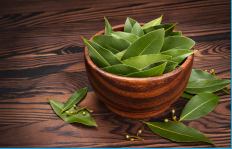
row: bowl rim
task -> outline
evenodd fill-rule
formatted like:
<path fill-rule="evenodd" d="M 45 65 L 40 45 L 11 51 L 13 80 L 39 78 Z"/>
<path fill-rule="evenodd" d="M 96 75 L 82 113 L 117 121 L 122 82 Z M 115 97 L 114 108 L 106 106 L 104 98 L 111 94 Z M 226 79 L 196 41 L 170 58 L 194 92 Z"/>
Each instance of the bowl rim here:
<path fill-rule="evenodd" d="M 158 80 L 166 78 L 173 75 L 177 73 L 180 73 L 183 69 L 191 64 L 191 61 L 193 61 L 194 55 L 194 53 L 187 57 L 183 64 L 176 69 L 170 72 L 157 76 L 150 77 L 138 78 L 127 77 L 115 75 L 107 72 L 101 69 L 97 66 L 94 63 L 91 59 L 87 48 L 85 44 L 84 53 L 84 57 L 89 66 L 90 66 L 96 71 L 109 77 L 121 80 L 135 80 L 139 81 L 150 80 Z M 105 33 L 105 29 L 102 30 L 98 32 L 89 39 L 91 41 L 93 41 L 93 37 L 97 35 L 101 35 Z M 119 28 L 123 28 L 125 24 L 120 24 L 118 25 L 112 26 L 113 31 L 114 30 Z M 139 23 L 141 26 L 147 23 Z M 193 46 L 191 49 L 192 50 L 194 50 Z M 184 36 L 183 34 L 182 36 Z"/>

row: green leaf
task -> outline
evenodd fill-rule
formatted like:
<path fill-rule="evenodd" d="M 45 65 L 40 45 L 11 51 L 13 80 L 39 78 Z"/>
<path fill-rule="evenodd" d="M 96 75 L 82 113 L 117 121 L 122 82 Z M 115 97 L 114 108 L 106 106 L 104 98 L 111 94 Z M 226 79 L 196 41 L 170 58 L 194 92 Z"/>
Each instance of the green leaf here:
<path fill-rule="evenodd" d="M 217 78 L 211 74 L 207 72 L 200 70 L 196 69 L 192 69 L 192 71 L 190 77 L 189 82 L 198 80 L 202 79 L 217 80 L 219 79 Z M 225 88 L 222 89 L 217 92 L 227 93 L 225 94 L 230 94 L 229 90 L 225 87 Z"/>
<path fill-rule="evenodd" d="M 173 31 L 170 36 L 182 36 L 182 32 L 180 31 Z"/>
<path fill-rule="evenodd" d="M 117 60 L 121 60 L 122 56 L 123 56 L 127 49 L 125 50 L 120 52 L 114 55 L 119 59 Z"/>
<path fill-rule="evenodd" d="M 178 64 L 179 63 L 167 60 L 165 60 L 155 63 L 152 64 L 142 69 L 142 71 L 147 70 L 160 65 L 166 62 L 167 62 L 165 69 L 163 73 L 163 74 L 166 73 L 171 72 L 173 69 L 174 71 L 174 69 Z"/>
<path fill-rule="evenodd" d="M 153 68 L 151 68 L 151 69 L 140 72 L 131 73 L 125 76 L 128 77 L 138 78 L 147 77 L 158 76 L 162 74 L 164 70 L 167 63 L 168 62 L 166 62 L 162 64 Z"/>
<path fill-rule="evenodd" d="M 126 49 L 130 46 L 130 42 L 127 41 L 119 37 L 117 37 L 109 35 L 98 35 L 93 37 L 93 41 L 98 44 L 104 48 L 109 50 L 110 51 L 115 54 L 122 51 Z"/>
<path fill-rule="evenodd" d="M 142 69 L 151 64 L 154 63 L 164 60 L 170 60 L 171 58 L 171 56 L 164 55 L 160 54 L 150 54 L 148 55 L 144 55 L 132 57 L 123 61 L 122 62 L 127 65 L 134 67 L 138 69 Z"/>
<path fill-rule="evenodd" d="M 104 17 L 105 21 L 105 33 L 103 34 L 108 35 L 112 34 L 110 33 L 113 32 L 113 30 L 111 26 L 106 18 L 107 17 Z"/>
<path fill-rule="evenodd" d="M 203 79 L 199 79 L 201 80 L 191 81 L 193 82 L 188 82 L 187 87 L 186 85 L 185 92 L 187 92 L 193 94 L 205 93 L 209 93 L 214 92 L 220 90 L 230 84 L 232 82 L 229 80 L 213 80 Z"/>
<path fill-rule="evenodd" d="M 163 73 L 164 74 L 170 72 L 174 70 L 178 64 L 177 62 L 169 61 L 167 61 L 167 64 Z"/>
<path fill-rule="evenodd" d="M 162 47 L 160 51 L 161 52 L 162 52 L 172 49 L 184 49 L 189 50 L 194 46 L 195 42 L 191 39 L 186 37 L 176 36 L 168 36 L 170 37 L 166 37 L 164 40 L 164 42 Z"/>
<path fill-rule="evenodd" d="M 183 120 L 191 120 L 196 119 L 208 114 L 209 113 L 216 107 L 220 98 L 216 95 L 212 93 L 201 93 L 196 95 L 192 98 L 191 98 L 182 111 L 179 122 L 180 121 Z"/>
<path fill-rule="evenodd" d="M 95 43 L 85 39 L 82 37 L 88 49 L 89 54 L 93 62 L 100 68 L 101 68 L 114 65 L 119 64 L 123 63 L 122 62 L 118 60 L 114 54 L 108 50 L 102 47 Z"/>
<path fill-rule="evenodd" d="M 189 80 L 189 82 L 195 81 L 203 79 L 214 80 L 218 80 L 218 79 L 209 73 L 198 69 L 192 69 L 191 74 Z"/>
<path fill-rule="evenodd" d="M 149 22 L 142 26 L 142 30 L 143 29 L 154 26 L 159 25 L 160 25 L 162 18 L 163 14 L 162 13 L 161 17 L 158 18 Z"/>
<path fill-rule="evenodd" d="M 76 104 L 86 95 L 87 91 L 87 87 L 84 88 L 79 90 L 73 93 L 66 103 L 65 104 L 62 110 L 62 112 L 63 112 L 71 108 L 71 106 L 72 108 L 74 104 Z"/>
<path fill-rule="evenodd" d="M 139 37 L 133 34 L 125 32 L 115 32 L 111 33 L 112 36 L 116 36 L 121 38 L 131 43 L 132 43 L 138 39 Z"/>
<path fill-rule="evenodd" d="M 164 29 L 160 29 L 149 33 L 141 37 L 130 45 L 127 49 L 122 58 L 121 59 L 121 60 L 125 60 L 129 58 L 142 55 L 153 54 L 158 54 L 162 46 L 164 39 Z"/>
<path fill-rule="evenodd" d="M 144 32 L 144 34 L 146 34 L 152 31 L 162 28 L 164 28 L 165 32 L 165 37 L 169 36 L 170 35 L 177 24 L 177 23 L 173 24 L 163 24 L 155 26 L 150 27 L 143 30 Z"/>
<path fill-rule="evenodd" d="M 132 28 L 131 33 L 139 37 L 143 36 L 144 34 L 144 33 L 140 25 L 136 22 Z"/>
<path fill-rule="evenodd" d="M 82 112 L 75 113 L 71 115 L 72 114 L 68 114 L 65 112 L 61 113 L 62 108 L 63 110 L 64 104 L 64 103 L 53 100 L 49 100 L 52 107 L 55 113 L 66 122 L 68 123 L 72 123 L 75 122 L 80 123 L 91 126 L 97 126 L 97 125 L 93 119 L 89 114 L 87 111 L 85 115 L 83 115 Z M 74 107 L 73 107 L 68 111 L 75 111 Z"/>
<path fill-rule="evenodd" d="M 203 142 L 207 142 L 212 144 L 215 145 L 212 140 L 211 140 L 205 136 L 199 131 L 197 130 L 182 124 L 174 122 L 144 122 L 153 132 L 160 136 L 171 140 L 177 142 L 199 142 L 199 141 Z"/>
<path fill-rule="evenodd" d="M 190 99 L 195 96 L 191 94 L 186 92 L 183 92 L 181 96 L 181 97 L 185 98 Z"/>
<path fill-rule="evenodd" d="M 140 70 L 136 68 L 129 66 L 128 66 L 124 64 L 120 64 L 116 65 L 103 68 L 101 69 L 103 70 L 110 73 L 117 75 L 121 75 L 120 76 L 126 75 L 130 73 L 136 72 L 140 72 Z"/>
<path fill-rule="evenodd" d="M 198 51 L 196 50 L 190 50 L 176 49 L 171 49 L 173 50 L 168 50 L 161 53 L 162 54 L 172 56 L 172 59 L 171 60 L 175 62 L 181 63 L 185 58 L 194 53 Z"/>
<path fill-rule="evenodd" d="M 230 91 L 226 88 L 228 87 L 226 87 L 222 89 L 218 91 L 218 92 L 226 94 L 231 95 Z"/>
<path fill-rule="evenodd" d="M 125 32 L 131 33 L 132 28 L 136 22 L 136 21 L 128 17 L 127 18 L 127 19 L 125 23 L 124 29 L 124 33 Z"/>

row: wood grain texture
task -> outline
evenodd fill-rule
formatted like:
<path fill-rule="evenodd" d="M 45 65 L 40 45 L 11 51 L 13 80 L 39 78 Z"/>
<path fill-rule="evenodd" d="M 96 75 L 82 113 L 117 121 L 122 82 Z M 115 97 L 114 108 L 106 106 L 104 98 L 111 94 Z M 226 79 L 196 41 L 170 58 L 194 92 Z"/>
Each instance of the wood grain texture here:
<path fill-rule="evenodd" d="M 96 96 L 91 87 L 85 71 L 84 60 L 84 43 L 81 36 L 87 39 L 104 28 L 104 15 L 108 19 L 111 25 L 123 24 L 128 16 L 140 22 L 147 22 L 156 18 L 163 14 L 163 23 L 169 23 L 178 22 L 176 29 L 196 41 L 195 49 L 200 50 L 195 54 L 193 68 L 204 70 L 215 69 L 216 74 L 222 78 L 231 79 L 231 47 L 230 0 L 205 0 L 199 1 L 181 0 L 177 1 L 165 0 L 151 1 L 153 0 L 133 1 L 114 0 L 110 1 L 102 0 L 97 1 L 91 0 L 82 1 L 70 0 L 65 1 L 39 0 L 32 1 L 2 0 L 0 4 L 0 110 L 0 147 L 181 147 L 214 147 L 209 144 L 201 142 L 195 143 L 177 143 L 160 137 L 151 132 L 146 126 L 139 121 L 121 117 L 109 111 L 106 107 Z M 218 106 L 209 114 L 196 120 L 183 122 L 189 126 L 198 129 L 214 141 L 217 147 L 231 147 L 231 101 L 229 95 L 217 94 L 221 97 Z M 92 116 L 98 125 L 97 129 L 80 124 L 69 124 L 64 122 L 52 111 L 47 98 L 64 102 L 70 97 L 73 92 L 88 85 L 88 94 L 80 104 L 94 110 Z M 166 112 L 159 116 L 143 120 L 147 121 L 161 121 L 167 118 L 171 118 L 171 109 L 175 108 L 177 117 L 188 100 L 180 97 Z M 124 135 L 135 135 L 139 129 L 143 130 L 141 137 L 146 140 L 129 142 Z"/>

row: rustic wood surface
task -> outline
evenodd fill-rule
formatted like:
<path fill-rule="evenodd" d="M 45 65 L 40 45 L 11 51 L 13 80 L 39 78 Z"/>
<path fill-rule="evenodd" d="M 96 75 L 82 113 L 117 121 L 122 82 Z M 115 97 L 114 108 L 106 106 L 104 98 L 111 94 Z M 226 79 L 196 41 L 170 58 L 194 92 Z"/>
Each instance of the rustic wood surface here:
<path fill-rule="evenodd" d="M 163 23 L 169 23 L 178 22 L 176 29 L 196 41 L 195 49 L 199 50 L 195 55 L 193 68 L 205 70 L 215 69 L 217 75 L 222 78 L 231 79 L 231 29 L 230 8 L 231 2 L 227 0 L 204 0 L 200 1 L 180 0 L 176 1 L 168 0 L 128 0 L 87 0 L 83 1 L 71 0 L 60 1 L 48 0 L 0 0 L 0 7 L 0 114 L 0 147 L 181 147 L 215 147 L 204 142 L 190 143 L 178 143 L 162 138 L 151 132 L 147 126 L 136 120 L 121 117 L 108 110 L 102 102 L 98 99 L 90 86 L 85 70 L 83 53 L 84 49 L 84 43 L 80 36 L 88 39 L 94 34 L 104 28 L 104 15 L 112 25 L 123 24 L 128 16 L 140 22 L 147 22 L 156 18 L 163 14 Z M 185 121 L 184 124 L 199 130 L 214 141 L 217 147 L 231 147 L 231 95 L 220 94 L 220 100 L 218 106 L 209 114 L 201 118 L 191 121 Z M 73 92 L 87 86 L 88 94 L 79 105 L 88 107 L 95 111 L 92 115 L 98 125 L 97 128 L 87 126 L 80 124 L 69 124 L 60 119 L 51 108 L 47 98 L 65 102 Z M 171 109 L 175 109 L 178 117 L 182 109 L 189 100 L 180 98 L 165 112 L 159 116 L 143 120 L 147 121 L 160 121 L 171 117 Z M 126 139 L 125 135 L 135 135 L 140 128 L 144 132 L 140 135 L 146 140 L 130 142 Z"/>

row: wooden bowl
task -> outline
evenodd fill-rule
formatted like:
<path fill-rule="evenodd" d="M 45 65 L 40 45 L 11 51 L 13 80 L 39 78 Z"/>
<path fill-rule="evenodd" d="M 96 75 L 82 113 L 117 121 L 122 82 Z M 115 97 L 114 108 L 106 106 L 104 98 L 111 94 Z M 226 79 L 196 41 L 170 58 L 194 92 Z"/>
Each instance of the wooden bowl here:
<path fill-rule="evenodd" d="M 108 73 L 102 70 L 95 65 L 92 61 L 90 57 L 86 45 L 85 47 L 84 54 L 86 70 L 89 80 L 94 91 L 99 99 L 113 112 L 124 117 L 136 119 L 141 119 L 153 117 L 159 115 L 165 111 L 180 97 L 184 90 L 186 86 L 190 76 L 192 68 L 194 55 L 193 54 L 188 57 L 181 66 L 171 72 L 158 76 L 151 77 L 145 78 L 132 78 L 119 76 Z M 115 31 L 123 31 L 124 24 L 111 27 Z M 104 34 L 104 29 L 94 35 L 99 35 Z M 140 23 L 140 25 L 144 25 L 144 23 Z M 92 41 L 93 36 L 90 40 Z"/>

